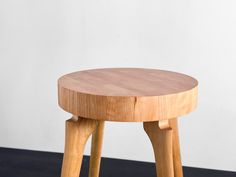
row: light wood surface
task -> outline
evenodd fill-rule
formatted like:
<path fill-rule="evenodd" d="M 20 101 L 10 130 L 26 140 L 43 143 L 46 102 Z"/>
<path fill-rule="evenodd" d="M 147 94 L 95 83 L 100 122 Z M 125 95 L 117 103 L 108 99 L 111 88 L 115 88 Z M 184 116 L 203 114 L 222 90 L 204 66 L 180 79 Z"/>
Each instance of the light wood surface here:
<path fill-rule="evenodd" d="M 102 120 L 128 122 L 141 122 L 162 120 L 180 116 L 192 111 L 196 106 L 197 102 L 198 84 L 197 80 L 189 76 L 182 74 L 173 72 L 154 69 L 128 68 L 108 68 L 106 69 L 99 69 L 80 71 L 62 76 L 58 81 L 58 85 L 59 105 L 65 110 L 75 115 L 87 118 Z"/>
<path fill-rule="evenodd" d="M 83 155 L 84 148 L 88 138 L 96 129 L 98 125 L 98 121 L 94 120 L 79 118 L 77 121 L 74 116 L 72 119 L 66 121 L 66 130 L 65 147 L 63 161 L 61 176 L 62 177 L 79 177 L 81 166 Z"/>
<path fill-rule="evenodd" d="M 159 126 L 159 122 L 144 122 L 144 129 L 146 132 L 152 144 L 154 151 L 156 163 L 156 168 L 157 176 L 160 177 L 175 177 L 174 174 L 173 157 L 172 142 L 173 131 L 170 127 L 168 128 L 161 129 Z"/>
<path fill-rule="evenodd" d="M 180 145 L 179 141 L 178 124 L 178 119 L 176 118 L 169 120 L 170 126 L 172 128 L 173 132 L 172 140 L 173 150 L 173 158 L 174 172 L 174 176 L 177 177 L 183 177 L 182 163 L 181 160 Z"/>
<path fill-rule="evenodd" d="M 98 125 L 96 129 L 93 133 L 92 138 L 91 151 L 90 160 L 89 173 L 89 177 L 99 177 L 100 166 L 101 156 L 102 149 L 103 135 L 104 125 L 104 121 L 99 121 Z"/>
<path fill-rule="evenodd" d="M 198 82 L 193 78 L 183 74 L 167 71 L 152 69 L 130 68 L 109 68 L 105 69 L 98 69 L 75 72 L 61 77 L 58 81 L 58 90 L 59 104 L 64 110 L 73 114 L 72 119 L 66 121 L 66 135 L 65 150 L 61 177 L 79 177 L 84 147 L 90 135 L 92 135 L 92 141 L 90 162 L 89 177 L 99 177 L 103 135 L 104 121 L 137 122 L 144 122 L 144 128 L 153 146 L 155 156 L 157 173 L 157 177 L 183 177 L 182 167 L 180 153 L 180 146 L 179 142 L 177 117 L 183 115 L 192 111 L 197 106 Z"/>

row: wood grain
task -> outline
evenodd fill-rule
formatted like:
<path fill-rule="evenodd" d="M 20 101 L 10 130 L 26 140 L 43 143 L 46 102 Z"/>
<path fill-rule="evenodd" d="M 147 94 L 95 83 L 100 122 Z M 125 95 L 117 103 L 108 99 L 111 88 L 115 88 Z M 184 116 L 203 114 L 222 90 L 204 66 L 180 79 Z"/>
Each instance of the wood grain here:
<path fill-rule="evenodd" d="M 151 141 L 154 151 L 156 163 L 157 176 L 160 177 L 174 177 L 173 157 L 172 142 L 172 138 L 173 130 L 170 128 L 161 129 L 158 122 L 154 122 L 144 122 L 144 129 L 146 132 L 148 136 Z"/>
<path fill-rule="evenodd" d="M 92 119 L 113 121 L 128 122 L 141 122 L 162 120 L 180 116 L 189 113 L 196 107 L 198 90 L 198 81 L 191 77 L 183 74 L 173 72 L 154 69 L 128 68 L 109 68 L 105 69 L 99 69 L 80 71 L 62 76 L 58 81 L 58 85 L 59 105 L 66 111 L 78 116 Z"/>
<path fill-rule="evenodd" d="M 89 173 L 89 177 L 99 177 L 100 165 L 101 157 L 102 147 L 103 137 L 104 125 L 104 121 L 99 121 L 98 125 L 96 129 L 93 133 L 92 138 L 91 151 L 90 160 Z"/>
<path fill-rule="evenodd" d="M 179 140 L 178 123 L 178 119 L 176 118 L 169 120 L 170 126 L 172 128 L 173 132 L 172 140 L 173 154 L 173 158 L 174 172 L 174 176 L 177 177 L 183 177 L 182 163 L 181 160 L 180 145 Z"/>
<path fill-rule="evenodd" d="M 77 120 L 74 118 L 71 119 L 66 121 L 66 131 L 65 148 L 62 168 L 61 177 L 79 177 L 81 166 L 83 155 L 84 148 L 88 138 L 96 129 L 98 124 L 98 121 L 94 120 L 80 118 Z"/>

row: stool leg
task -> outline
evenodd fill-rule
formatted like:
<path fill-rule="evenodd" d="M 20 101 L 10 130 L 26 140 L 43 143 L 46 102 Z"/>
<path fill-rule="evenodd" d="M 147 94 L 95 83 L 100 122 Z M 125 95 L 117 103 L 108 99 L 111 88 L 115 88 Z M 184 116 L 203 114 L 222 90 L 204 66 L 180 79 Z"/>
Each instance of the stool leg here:
<path fill-rule="evenodd" d="M 154 151 L 156 163 L 157 176 L 160 177 L 174 177 L 173 159 L 172 146 L 172 130 L 171 128 L 167 128 L 161 129 L 159 126 L 159 122 L 144 122 L 144 129 L 149 137 L 150 141 L 151 141 Z"/>
<path fill-rule="evenodd" d="M 78 118 L 78 120 L 77 121 L 74 117 L 71 119 L 66 121 L 66 131 L 65 148 L 63 160 L 62 170 L 61 177 L 79 177 L 81 166 L 83 155 L 84 148 L 88 138 L 95 130 L 98 124 L 98 121 L 94 120 L 86 119 L 82 118 Z"/>
<path fill-rule="evenodd" d="M 100 166 L 101 156 L 102 147 L 103 135 L 104 125 L 104 121 L 99 121 L 97 128 L 93 133 L 92 138 L 91 152 L 90 159 L 89 173 L 89 177 L 99 177 Z"/>
<path fill-rule="evenodd" d="M 169 120 L 170 124 L 171 129 L 172 127 L 173 133 L 173 138 L 172 136 L 173 140 L 172 142 L 173 144 L 173 157 L 174 171 L 175 177 L 183 177 L 183 173 L 181 160 L 180 149 L 179 137 L 178 128 L 178 122 L 177 118 L 173 118 L 175 119 L 171 119 Z"/>

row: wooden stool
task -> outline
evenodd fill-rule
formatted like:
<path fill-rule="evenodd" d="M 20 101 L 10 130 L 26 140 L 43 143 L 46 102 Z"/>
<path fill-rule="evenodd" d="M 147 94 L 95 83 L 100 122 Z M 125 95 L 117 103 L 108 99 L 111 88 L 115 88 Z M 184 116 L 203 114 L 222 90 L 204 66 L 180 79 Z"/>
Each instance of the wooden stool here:
<path fill-rule="evenodd" d="M 92 134 L 92 143 L 90 160 L 89 177 L 98 177 L 99 173 L 103 135 L 104 121 L 133 122 L 143 122 L 144 128 L 153 146 L 155 156 L 157 173 L 158 177 L 183 177 L 178 134 L 177 117 L 189 113 L 195 108 L 197 103 L 198 83 L 194 78 L 183 74 L 167 71 L 153 69 L 125 68 L 108 68 L 106 69 L 98 69 L 81 71 L 65 75 L 58 80 L 59 98 L 59 104 L 61 108 L 74 115 L 71 119 L 66 121 L 66 130 L 65 149 L 61 177 L 79 177 L 84 149 L 87 140 Z"/>

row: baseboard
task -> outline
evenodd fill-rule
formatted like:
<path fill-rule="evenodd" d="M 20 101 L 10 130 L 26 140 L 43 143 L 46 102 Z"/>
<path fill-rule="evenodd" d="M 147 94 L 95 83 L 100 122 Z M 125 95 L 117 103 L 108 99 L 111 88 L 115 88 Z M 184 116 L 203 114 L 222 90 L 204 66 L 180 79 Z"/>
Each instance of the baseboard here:
<path fill-rule="evenodd" d="M 61 166 L 63 154 L 59 153 L 25 150 L 5 148 L 0 148 L 0 177 L 60 177 Z M 142 162 L 128 160 L 124 160 L 108 158 L 102 158 L 101 166 L 100 177 L 156 177 L 155 168 L 154 163 Z M 216 170 L 212 170 L 199 168 L 187 167 L 183 167 L 184 173 L 184 177 L 236 177 L 236 172 L 232 172 Z M 83 160 L 83 164 L 81 169 L 81 173 L 80 177 L 88 177 L 89 156 L 84 156 Z"/>

